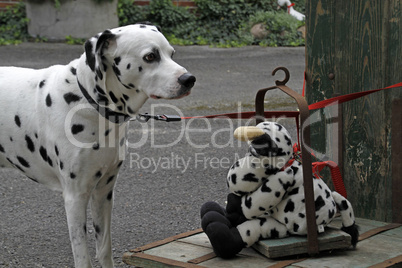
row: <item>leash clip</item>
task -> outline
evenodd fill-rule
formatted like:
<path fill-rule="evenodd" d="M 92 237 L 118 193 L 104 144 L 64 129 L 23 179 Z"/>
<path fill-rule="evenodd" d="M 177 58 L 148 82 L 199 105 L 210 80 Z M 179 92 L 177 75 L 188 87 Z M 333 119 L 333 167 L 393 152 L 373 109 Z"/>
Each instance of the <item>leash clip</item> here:
<path fill-rule="evenodd" d="M 177 115 L 164 115 L 166 114 L 160 115 L 151 115 L 147 113 L 143 114 L 138 114 L 136 118 L 139 121 L 143 123 L 147 122 L 151 119 L 157 120 L 160 121 L 170 122 L 177 121 L 181 121 L 181 117 Z"/>

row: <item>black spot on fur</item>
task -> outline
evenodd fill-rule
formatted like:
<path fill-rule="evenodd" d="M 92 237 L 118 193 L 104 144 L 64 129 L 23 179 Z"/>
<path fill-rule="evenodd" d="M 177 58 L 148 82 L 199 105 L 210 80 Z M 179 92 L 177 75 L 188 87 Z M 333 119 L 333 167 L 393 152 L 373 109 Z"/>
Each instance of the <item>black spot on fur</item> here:
<path fill-rule="evenodd" d="M 76 68 L 72 67 L 71 66 L 70 72 L 74 75 L 76 75 Z"/>
<path fill-rule="evenodd" d="M 279 170 L 278 168 L 270 166 L 267 166 L 265 169 L 265 174 L 267 175 L 271 175 L 276 174 Z"/>
<path fill-rule="evenodd" d="M 254 182 L 259 182 L 258 178 L 255 177 L 255 174 L 251 173 L 249 173 L 245 175 L 242 179 L 243 181 Z"/>
<path fill-rule="evenodd" d="M 278 128 L 279 131 L 281 131 L 282 127 L 280 124 L 275 124 Z"/>
<path fill-rule="evenodd" d="M 113 194 L 113 189 L 112 192 L 111 190 L 107 196 L 107 200 L 110 200 L 108 201 L 112 200 Z"/>
<path fill-rule="evenodd" d="M 267 186 L 267 182 L 263 184 L 261 188 L 261 192 L 267 192 L 268 193 L 272 191 L 272 189 L 271 188 Z"/>
<path fill-rule="evenodd" d="M 347 210 L 349 208 L 348 204 L 346 200 L 344 200 L 340 203 L 342 204 L 339 204 L 339 210 L 342 211 Z"/>
<path fill-rule="evenodd" d="M 62 171 L 64 167 L 64 163 L 60 161 L 60 168 Z"/>
<path fill-rule="evenodd" d="M 250 209 L 252 205 L 252 198 L 250 197 L 246 198 L 245 199 L 245 206 Z"/>
<path fill-rule="evenodd" d="M 46 98 L 46 104 L 49 108 L 52 104 L 52 100 L 50 96 L 50 94 L 48 94 Z"/>
<path fill-rule="evenodd" d="M 114 58 L 114 61 L 116 65 L 120 65 L 119 64 L 121 60 L 121 57 L 118 57 Z"/>
<path fill-rule="evenodd" d="M 110 90 L 109 95 L 114 103 L 117 103 L 118 101 L 118 100 L 112 91 L 111 92 Z"/>
<path fill-rule="evenodd" d="M 0 144 L 0 152 L 5 153 L 4 147 Z"/>
<path fill-rule="evenodd" d="M 107 136 L 110 134 L 111 130 L 112 129 L 107 129 L 109 130 L 106 130 L 104 135 Z"/>
<path fill-rule="evenodd" d="M 138 68 L 139 72 L 142 72 L 143 68 L 141 66 Z"/>
<path fill-rule="evenodd" d="M 39 88 L 42 88 L 45 84 L 45 82 L 47 81 L 43 80 L 39 83 Z"/>
<path fill-rule="evenodd" d="M 325 191 L 326 195 L 327 200 L 331 195 L 331 194 L 327 189 Z"/>
<path fill-rule="evenodd" d="M 296 223 L 294 223 L 293 227 L 293 231 L 296 232 L 298 231 L 299 227 L 300 226 Z"/>
<path fill-rule="evenodd" d="M 76 175 L 75 174 L 71 172 L 70 174 L 70 178 L 73 179 L 77 178 L 76 177 Z"/>
<path fill-rule="evenodd" d="M 99 93 L 103 95 L 106 95 L 106 92 L 98 85 L 96 85 L 95 90 Z"/>
<path fill-rule="evenodd" d="M 17 159 L 21 164 L 22 165 L 25 167 L 29 168 L 30 166 L 28 162 L 23 158 L 19 156 L 17 156 Z"/>
<path fill-rule="evenodd" d="M 102 177 L 102 172 L 99 170 L 95 175 L 96 178 L 98 178 Z"/>
<path fill-rule="evenodd" d="M 67 104 L 71 104 L 70 103 L 79 101 L 81 98 L 81 97 L 71 92 L 64 94 L 64 98 Z"/>
<path fill-rule="evenodd" d="M 278 191 L 276 191 L 275 194 L 276 197 L 279 198 L 281 193 Z"/>
<path fill-rule="evenodd" d="M 121 160 L 117 166 L 118 167 L 119 167 L 123 164 L 123 160 L 122 162 Z"/>
<path fill-rule="evenodd" d="M 127 101 L 129 100 L 129 96 L 125 95 L 126 94 L 123 94 L 123 98 Z"/>
<path fill-rule="evenodd" d="M 109 177 L 106 183 L 107 184 L 108 184 L 113 181 L 114 177 L 114 175 L 113 175 Z"/>
<path fill-rule="evenodd" d="M 305 214 L 301 213 L 300 213 L 297 215 L 301 218 L 305 218 Z"/>
<path fill-rule="evenodd" d="M 80 124 L 74 124 L 71 129 L 72 133 L 73 134 L 75 135 L 83 131 L 84 130 L 84 126 Z"/>
<path fill-rule="evenodd" d="M 293 201 L 289 199 L 284 209 L 285 214 L 286 213 L 289 212 L 293 212 L 295 208 L 295 205 Z"/>
<path fill-rule="evenodd" d="M 321 208 L 325 206 L 325 202 L 321 195 L 320 196 L 319 195 L 315 201 L 315 210 L 317 211 L 321 209 Z"/>
<path fill-rule="evenodd" d="M 68 84 L 70 84 L 70 81 L 67 79 L 65 79 L 65 82 Z"/>
<path fill-rule="evenodd" d="M 59 155 L 59 151 L 57 146 L 55 146 L 55 152 L 58 157 Z"/>
<path fill-rule="evenodd" d="M 335 213 L 335 210 L 329 210 L 329 215 L 328 213 L 329 219 L 332 219 Z"/>
<path fill-rule="evenodd" d="M 288 192 L 288 195 L 297 195 L 299 192 L 299 187 L 298 187 L 296 188 L 295 188 Z"/>
<path fill-rule="evenodd" d="M 237 182 L 237 175 L 236 174 L 232 174 L 230 177 L 231 182 L 234 184 L 238 183 Z"/>
<path fill-rule="evenodd" d="M 96 233 L 99 234 L 101 231 L 99 226 L 95 224 L 94 223 L 94 228 Z"/>
<path fill-rule="evenodd" d="M 127 106 L 127 111 L 131 114 L 135 114 L 135 111 L 132 110 L 131 107 Z"/>
<path fill-rule="evenodd" d="M 291 139 L 286 135 L 284 135 L 284 137 L 287 142 L 288 147 L 290 144 L 291 146 Z"/>
<path fill-rule="evenodd" d="M 41 156 L 43 160 L 47 162 L 48 158 L 47 151 L 42 145 L 39 150 Z"/>
<path fill-rule="evenodd" d="M 279 233 L 275 228 L 271 230 L 270 234 L 270 238 L 279 238 Z"/>
<path fill-rule="evenodd" d="M 17 114 L 14 119 L 17 126 L 20 127 L 21 127 L 21 123 L 20 118 Z"/>
<path fill-rule="evenodd" d="M 92 147 L 94 150 L 98 150 L 100 147 L 99 143 L 94 143 Z"/>
<path fill-rule="evenodd" d="M 298 172 L 299 168 L 292 165 L 291 168 L 292 169 L 294 174 L 296 174 Z"/>
<path fill-rule="evenodd" d="M 121 73 L 119 69 L 119 68 L 115 65 L 112 66 L 114 72 L 116 75 L 117 76 L 121 76 Z"/>
<path fill-rule="evenodd" d="M 266 218 L 261 218 L 259 219 L 260 221 L 260 226 L 263 226 L 264 224 L 267 220 Z"/>
<path fill-rule="evenodd" d="M 33 152 L 35 151 L 35 147 L 33 142 L 31 138 L 27 135 L 26 134 L 25 138 L 27 145 L 27 149 L 28 147 L 29 151 Z"/>
<path fill-rule="evenodd" d="M 129 63 L 126 68 L 128 70 L 131 68 L 131 64 Z"/>

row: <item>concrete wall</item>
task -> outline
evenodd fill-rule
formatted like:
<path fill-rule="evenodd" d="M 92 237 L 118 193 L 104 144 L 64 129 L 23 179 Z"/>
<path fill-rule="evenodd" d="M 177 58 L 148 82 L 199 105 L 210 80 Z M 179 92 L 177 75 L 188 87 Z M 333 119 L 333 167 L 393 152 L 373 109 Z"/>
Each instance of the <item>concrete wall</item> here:
<path fill-rule="evenodd" d="M 65 39 L 66 36 L 71 36 L 75 38 L 88 38 L 106 29 L 114 28 L 118 26 L 117 7 L 117 0 L 111 2 L 107 1 L 99 4 L 92 0 L 61 0 L 61 7 L 55 8 L 54 0 L 48 0 L 40 1 L 40 3 L 34 2 L 28 0 L 26 4 L 27 17 L 30 19 L 28 26 L 28 31 L 31 36 L 36 37 L 45 37 L 51 40 L 58 40 Z"/>

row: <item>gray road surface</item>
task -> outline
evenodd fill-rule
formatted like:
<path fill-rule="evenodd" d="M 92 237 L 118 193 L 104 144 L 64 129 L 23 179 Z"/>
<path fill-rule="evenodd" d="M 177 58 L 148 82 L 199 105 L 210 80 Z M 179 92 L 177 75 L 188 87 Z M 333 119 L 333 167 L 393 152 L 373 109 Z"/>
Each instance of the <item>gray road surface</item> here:
<path fill-rule="evenodd" d="M 227 193 L 225 181 L 227 170 L 236 158 L 244 156 L 246 146 L 232 140 L 233 129 L 248 122 L 244 120 L 205 120 L 199 119 L 173 123 L 153 122 L 146 124 L 131 121 L 129 129 L 130 146 L 115 189 L 115 204 L 113 212 L 113 248 L 116 267 L 129 267 L 122 262 L 121 257 L 127 250 L 180 233 L 200 227 L 199 208 L 205 202 L 211 200 L 224 204 Z M 276 79 L 282 80 L 284 76 L 280 73 L 274 78 L 270 73 L 276 66 L 285 66 L 291 71 L 291 77 L 288 86 L 301 93 L 305 63 L 305 48 L 272 48 L 250 47 L 227 49 L 212 48 L 204 46 L 176 47 L 175 60 L 184 66 L 198 78 L 191 95 L 184 99 L 172 101 L 150 101 L 143 107 L 142 112 L 179 113 L 189 116 L 241 111 L 250 111 L 254 109 L 254 96 L 258 89 L 273 86 Z M 0 267 L 73 267 L 73 262 L 61 193 L 53 192 L 25 178 L 16 171 L 2 169 L 0 175 Z M 83 53 L 83 47 L 60 44 L 25 43 L 18 46 L 0 47 L 0 66 L 14 66 L 41 68 L 56 64 L 66 64 Z M 277 91 L 266 96 L 267 110 L 294 109 L 292 99 Z M 88 224 L 91 251 L 94 256 L 94 231 L 90 218 Z M 295 137 L 294 124 L 288 120 L 282 120 Z M 94 267 L 99 264 L 94 260 Z"/>

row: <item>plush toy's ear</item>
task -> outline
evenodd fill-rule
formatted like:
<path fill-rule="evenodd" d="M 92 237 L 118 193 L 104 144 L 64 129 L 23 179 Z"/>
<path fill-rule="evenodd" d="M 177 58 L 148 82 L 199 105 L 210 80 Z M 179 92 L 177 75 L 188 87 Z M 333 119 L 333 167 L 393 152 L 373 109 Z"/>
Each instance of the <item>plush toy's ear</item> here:
<path fill-rule="evenodd" d="M 109 30 L 105 30 L 104 32 L 96 36 L 91 38 L 85 42 L 85 50 L 87 62 L 88 65 L 93 72 L 96 72 L 98 79 L 102 80 L 104 75 L 103 75 L 106 70 L 106 66 L 103 63 L 103 55 L 106 49 L 110 47 L 111 43 L 115 41 L 116 35 Z"/>

